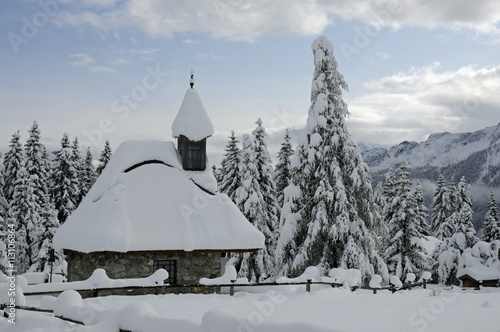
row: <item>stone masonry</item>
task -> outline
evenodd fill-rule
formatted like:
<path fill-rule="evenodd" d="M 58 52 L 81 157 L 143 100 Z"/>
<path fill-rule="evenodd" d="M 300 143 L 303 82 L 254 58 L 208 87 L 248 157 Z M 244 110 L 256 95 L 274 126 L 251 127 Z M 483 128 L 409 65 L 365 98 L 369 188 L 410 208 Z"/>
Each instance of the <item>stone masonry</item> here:
<path fill-rule="evenodd" d="M 178 285 L 193 285 L 199 283 L 199 279 L 203 277 L 210 278 L 220 277 L 221 273 L 221 253 L 214 252 L 196 253 L 198 252 L 168 253 L 155 252 L 151 253 L 144 252 L 138 253 L 111 253 L 103 252 L 83 253 L 71 251 L 67 252 L 68 268 L 68 281 L 76 281 L 88 279 L 96 268 L 101 268 L 105 270 L 109 278 L 113 279 L 142 278 L 150 276 L 153 272 L 153 261 L 158 260 L 176 260 L 176 279 Z M 205 292 L 195 289 L 186 289 L 187 292 Z"/>

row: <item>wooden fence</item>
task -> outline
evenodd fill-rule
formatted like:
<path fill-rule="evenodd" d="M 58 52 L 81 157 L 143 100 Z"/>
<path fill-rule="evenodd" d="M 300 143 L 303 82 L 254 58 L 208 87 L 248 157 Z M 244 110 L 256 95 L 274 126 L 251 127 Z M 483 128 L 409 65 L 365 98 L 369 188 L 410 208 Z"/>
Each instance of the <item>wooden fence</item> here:
<path fill-rule="evenodd" d="M 328 285 L 332 287 L 343 287 L 343 284 L 328 282 L 307 280 L 306 282 L 271 283 L 249 284 L 236 284 L 234 280 L 229 284 L 203 285 L 199 284 L 191 285 L 169 285 L 147 286 L 138 286 L 124 287 L 106 288 L 84 289 L 75 289 L 80 293 L 85 293 L 92 294 L 93 297 L 99 297 L 99 292 L 111 292 L 121 290 L 154 289 L 196 287 L 204 287 L 218 289 L 224 288 L 229 288 L 229 295 L 233 296 L 235 291 L 235 287 L 243 288 L 246 287 L 260 287 L 271 286 L 276 287 L 282 286 L 305 285 L 305 292 L 311 292 L 311 285 Z M 360 289 L 367 290 L 371 290 L 375 294 L 381 290 L 388 290 L 393 293 L 400 290 L 409 289 L 416 287 L 421 287 L 426 288 L 426 281 L 422 282 L 407 284 L 399 288 L 397 288 L 392 285 L 379 288 L 374 288 L 363 286 L 353 286 L 349 288 L 353 291 Z M 54 311 L 52 310 L 26 306 L 15 306 L 15 309 L 20 310 L 25 310 L 46 313 L 51 313 L 56 318 L 71 322 L 77 324 L 84 325 L 83 322 L 61 316 L 54 315 Z M 63 291 L 40 292 L 24 293 L 25 296 L 44 295 L 52 295 L 62 293 Z M 7 305 L 3 304 L 0 308 L 3 312 L 3 316 L 8 318 L 8 314 L 4 311 Z M 134 332 L 120 329 L 120 332 Z"/>

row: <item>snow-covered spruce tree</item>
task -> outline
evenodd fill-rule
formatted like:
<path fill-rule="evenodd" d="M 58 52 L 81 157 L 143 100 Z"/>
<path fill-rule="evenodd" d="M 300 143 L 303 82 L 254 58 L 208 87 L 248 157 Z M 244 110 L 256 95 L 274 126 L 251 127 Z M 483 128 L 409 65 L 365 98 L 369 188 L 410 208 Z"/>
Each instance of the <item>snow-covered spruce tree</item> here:
<path fill-rule="evenodd" d="M 0 272 L 4 273 L 8 270 L 7 251 L 7 227 L 6 223 L 8 216 L 9 205 L 8 204 L 3 190 L 4 186 L 4 180 L 3 173 L 4 169 L 3 164 L 0 164 Z"/>
<path fill-rule="evenodd" d="M 418 275 L 426 269 L 426 259 L 424 254 L 425 250 L 422 246 L 423 235 L 420 230 L 421 227 L 418 222 L 417 208 L 417 204 L 415 199 L 411 193 L 411 183 L 407 169 L 407 165 L 405 161 L 400 164 L 399 178 L 396 183 L 396 197 L 390 202 L 393 213 L 392 217 L 388 224 L 389 225 L 388 244 L 384 254 L 390 273 L 403 280 L 409 272 Z"/>
<path fill-rule="evenodd" d="M 262 120 L 259 118 L 256 122 L 257 126 L 252 133 L 254 137 L 254 151 L 255 161 L 258 173 L 258 181 L 262 195 L 264 199 L 263 203 L 269 230 L 273 233 L 273 238 L 269 244 L 268 251 L 274 253 L 276 245 L 277 229 L 279 226 L 279 221 L 280 207 L 278 203 L 276 192 L 275 176 L 270 155 L 267 148 L 266 138 L 267 136 Z"/>
<path fill-rule="evenodd" d="M 50 272 L 49 257 L 49 250 L 53 247 L 52 240 L 59 226 L 59 223 L 56 210 L 50 201 L 42 210 L 41 217 L 41 223 L 38 228 L 37 233 L 40 240 L 38 252 L 32 259 L 32 265 L 30 269 L 32 271 Z M 55 251 L 54 273 L 59 273 L 66 274 L 66 270 L 64 262 L 64 256 L 62 251 Z"/>
<path fill-rule="evenodd" d="M 388 228 L 385 219 L 384 221 L 384 216 L 386 205 L 386 201 L 384 195 L 383 183 L 379 181 L 374 191 L 373 197 L 375 206 L 377 213 L 381 216 L 382 220 L 378 229 L 375 229 L 375 235 L 377 235 L 379 239 L 379 246 L 377 249 L 380 251 L 384 248 L 384 241 L 387 237 L 388 232 Z"/>
<path fill-rule="evenodd" d="M 73 141 L 71 146 L 72 150 L 72 160 L 75 170 L 76 168 L 77 175 L 80 191 L 76 201 L 76 208 L 84 197 L 84 195 L 82 192 L 82 184 L 83 162 L 78 137 L 75 137 Z"/>
<path fill-rule="evenodd" d="M 422 187 L 420 180 L 417 180 L 416 186 L 413 194 L 413 198 L 415 201 L 415 212 L 416 218 L 415 222 L 421 234 L 426 236 L 430 235 L 430 231 L 428 221 L 429 213 L 428 209 L 426 205 Z"/>
<path fill-rule="evenodd" d="M 31 247 L 31 258 L 32 264 L 29 271 L 42 271 L 44 266 L 39 264 L 42 246 L 46 239 L 44 229 L 45 225 L 51 222 L 52 215 L 54 215 L 53 206 L 50 197 L 48 184 L 50 178 L 48 164 L 49 164 L 45 146 L 40 141 L 40 128 L 35 120 L 29 132 L 29 137 L 25 145 L 25 167 L 33 192 L 32 199 L 36 201 L 37 213 L 40 217 L 38 220 L 39 224 L 35 225 L 35 231 L 31 233 L 32 237 L 30 245 Z"/>
<path fill-rule="evenodd" d="M 443 240 L 450 236 L 453 228 L 449 226 L 449 224 L 445 222 L 447 218 L 451 215 L 453 207 L 451 206 L 450 195 L 449 191 L 446 185 L 446 181 L 443 175 L 441 173 L 438 178 L 437 187 L 434 194 L 432 206 L 431 225 L 431 233 L 436 237 L 441 240 Z"/>
<path fill-rule="evenodd" d="M 286 129 L 283 143 L 281 143 L 281 147 L 277 155 L 278 162 L 277 162 L 275 170 L 275 176 L 276 190 L 279 208 L 283 207 L 284 197 L 284 189 L 290 184 L 291 172 L 291 156 L 293 155 L 293 151 L 292 146 L 290 141 L 291 139 L 288 128 Z"/>
<path fill-rule="evenodd" d="M 265 248 L 262 249 L 255 253 L 245 253 L 239 256 L 239 269 L 238 276 L 244 277 L 253 282 L 259 282 L 273 275 L 274 269 L 274 261 L 268 249 L 272 248 L 273 234 L 268 223 L 263 194 L 259 182 L 259 172 L 255 155 L 255 144 L 253 139 L 249 134 L 244 134 L 242 144 L 243 144 L 242 157 L 240 165 L 240 172 L 242 179 L 241 185 L 236 192 L 236 203 L 247 219 L 260 231 L 265 235 Z"/>
<path fill-rule="evenodd" d="M 496 240 L 500 240 L 500 226 L 498 205 L 497 205 L 493 189 L 491 189 L 490 194 L 490 199 L 487 205 L 488 210 L 485 217 L 484 226 L 482 236 L 482 240 L 486 242 L 492 242 Z"/>
<path fill-rule="evenodd" d="M 98 176 L 99 176 L 107 165 L 111 157 L 112 153 L 112 151 L 110 145 L 109 140 L 106 140 L 105 145 L 102 152 L 101 152 L 99 160 L 100 163 L 96 169 L 96 172 Z"/>
<path fill-rule="evenodd" d="M 78 199 L 80 196 L 80 188 L 77 168 L 74 163 L 73 152 L 67 134 L 65 133 L 61 141 L 61 150 L 54 152 L 56 158 L 53 163 L 51 196 L 57 213 L 58 219 L 60 224 L 64 223 L 68 216 L 73 212 L 77 205 Z"/>
<path fill-rule="evenodd" d="M 383 222 L 383 226 L 388 233 L 390 220 L 392 220 L 394 214 L 393 207 L 395 205 L 391 204 L 397 195 L 397 178 L 394 164 L 393 166 L 392 164 L 386 176 L 382 189 L 384 203 L 384 207 L 381 215 Z M 386 236 L 385 241 L 388 240 Z M 384 248 L 385 246 L 388 244 L 384 244 Z"/>
<path fill-rule="evenodd" d="M 231 131 L 231 136 L 229 136 L 229 140 L 225 148 L 226 153 L 224 154 L 224 158 L 221 163 L 221 167 L 219 173 L 219 191 L 228 195 L 229 198 L 234 202 L 236 202 L 236 191 L 241 185 L 241 176 L 239 172 L 239 167 L 241 160 L 241 151 L 238 146 L 239 141 L 237 139 L 234 131 Z"/>
<path fill-rule="evenodd" d="M 323 271 L 335 267 L 360 269 L 366 278 L 375 273 L 387 276 L 386 265 L 376 251 L 376 238 L 374 234 L 377 227 L 381 227 L 374 203 L 370 177 L 367 165 L 363 162 L 360 151 L 348 132 L 344 120 L 349 114 L 347 106 L 342 97 L 342 90 L 348 89 L 343 77 L 337 70 L 337 63 L 333 55 L 333 44 L 327 37 L 319 37 L 312 44 L 315 67 L 311 91 L 311 105 L 304 135 L 299 139 L 296 151 L 292 161 L 292 180 L 290 185 L 286 188 L 282 216 L 284 223 L 278 244 L 277 253 L 282 256 L 278 260 L 280 274 L 299 275 L 309 266 L 317 266 Z"/>
<path fill-rule="evenodd" d="M 80 178 L 81 190 L 81 194 L 83 198 L 86 195 L 95 182 L 97 178 L 96 171 L 93 162 L 93 158 L 90 146 L 86 151 L 86 155 L 82 162 L 81 176 Z"/>
<path fill-rule="evenodd" d="M 14 194 L 9 211 L 9 223 L 14 223 L 16 226 L 16 262 L 19 275 L 29 270 L 33 263 L 32 259 L 38 252 L 36 242 L 38 239 L 38 228 L 41 222 L 41 217 L 40 212 L 42 207 L 38 204 L 37 189 L 35 186 L 35 176 L 29 176 L 23 164 L 18 171 L 16 182 L 14 188 Z"/>
<path fill-rule="evenodd" d="M 14 194 L 14 190 L 16 179 L 17 174 L 24 160 L 24 153 L 23 148 L 20 142 L 20 135 L 18 131 L 12 135 L 9 147 L 9 151 L 5 153 L 3 162 L 4 166 L 4 189 L 5 197 L 9 203 L 12 199 Z"/>
<path fill-rule="evenodd" d="M 455 205 L 458 209 L 446 220 L 449 224 L 454 226 L 454 230 L 452 235 L 439 244 L 434 253 L 434 258 L 436 262 L 434 268 L 435 272 L 438 276 L 438 281 L 447 284 L 459 284 L 456 275 L 462 255 L 465 250 L 473 247 L 479 240 L 475 235 L 476 232 L 472 223 L 473 212 L 472 209 L 472 201 L 470 191 L 470 185 L 467 184 L 463 176 L 458 185 L 454 194 Z"/>

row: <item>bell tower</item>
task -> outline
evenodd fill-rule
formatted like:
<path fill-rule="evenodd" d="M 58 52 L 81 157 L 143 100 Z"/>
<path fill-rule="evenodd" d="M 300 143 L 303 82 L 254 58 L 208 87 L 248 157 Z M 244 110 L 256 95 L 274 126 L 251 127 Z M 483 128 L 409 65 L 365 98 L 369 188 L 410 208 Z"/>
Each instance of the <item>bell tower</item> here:
<path fill-rule="evenodd" d="M 191 71 L 190 78 L 190 86 L 187 90 L 178 113 L 172 125 L 173 138 L 177 138 L 177 148 L 181 156 L 182 164 L 183 169 L 189 171 L 202 171 L 206 169 L 207 160 L 206 153 L 206 139 L 214 134 L 214 130 L 213 125 L 204 107 L 200 97 L 197 91 L 194 87 L 195 80 L 193 71 Z"/>

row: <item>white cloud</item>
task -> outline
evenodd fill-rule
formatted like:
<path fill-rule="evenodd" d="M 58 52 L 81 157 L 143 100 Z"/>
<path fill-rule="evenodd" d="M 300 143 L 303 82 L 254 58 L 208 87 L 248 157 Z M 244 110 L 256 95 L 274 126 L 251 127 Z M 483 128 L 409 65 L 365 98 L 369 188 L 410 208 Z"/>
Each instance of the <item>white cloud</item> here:
<path fill-rule="evenodd" d="M 414 67 L 406 72 L 401 72 L 368 83 L 364 86 L 369 89 L 370 93 L 347 101 L 352 115 L 349 121 L 353 133 L 359 141 L 393 144 L 406 140 L 424 140 L 431 133 L 447 131 L 457 132 L 475 130 L 495 124 L 500 120 L 498 109 L 500 109 L 500 66 L 489 68 L 480 68 L 471 65 L 462 67 L 454 71 L 440 71 L 440 63 L 434 63 L 424 67 Z"/>
<path fill-rule="evenodd" d="M 69 55 L 69 57 L 74 58 L 76 58 L 76 60 L 70 63 L 73 66 L 86 66 L 91 64 L 95 62 L 95 61 L 90 55 L 83 53 L 77 53 L 79 54 L 75 54 Z"/>
<path fill-rule="evenodd" d="M 493 0 L 460 0 L 422 1 L 382 0 L 378 1 L 364 0 L 351 1 L 313 0 L 303 0 L 291 2 L 286 0 L 273 0 L 241 1 L 219 0 L 205 1 L 201 0 L 183 1 L 130 0 L 121 2 L 106 0 L 98 11 L 88 7 L 97 5 L 101 1 L 93 0 L 85 0 L 81 6 L 62 10 L 57 19 L 58 24 L 71 26 L 88 25 L 102 29 L 115 29 L 133 27 L 145 32 L 153 37 L 170 38 L 176 33 L 188 32 L 207 33 L 215 37 L 237 40 L 252 40 L 264 35 L 284 34 L 299 35 L 314 35 L 320 33 L 333 22 L 332 18 L 336 15 L 346 20 L 356 20 L 378 26 L 391 27 L 396 29 L 405 26 L 418 26 L 427 28 L 442 27 L 450 29 L 467 29 L 480 34 L 500 34 L 500 2 Z"/>
<path fill-rule="evenodd" d="M 122 58 L 116 58 L 112 59 L 109 63 L 112 65 L 127 65 L 131 63 L 127 60 Z"/>
<path fill-rule="evenodd" d="M 94 65 L 96 66 L 91 66 L 88 68 L 89 72 L 98 73 L 113 73 L 115 72 L 114 69 L 113 69 L 109 67 L 98 65 Z"/>

